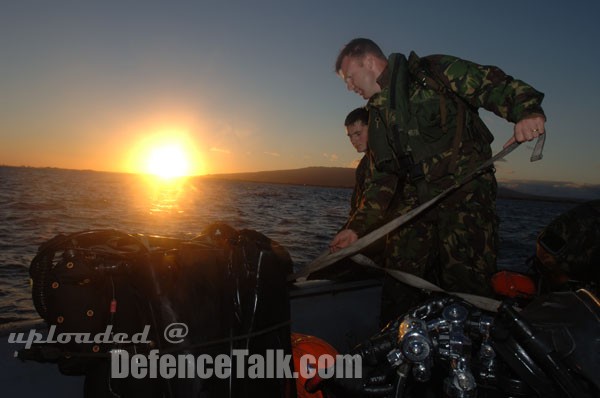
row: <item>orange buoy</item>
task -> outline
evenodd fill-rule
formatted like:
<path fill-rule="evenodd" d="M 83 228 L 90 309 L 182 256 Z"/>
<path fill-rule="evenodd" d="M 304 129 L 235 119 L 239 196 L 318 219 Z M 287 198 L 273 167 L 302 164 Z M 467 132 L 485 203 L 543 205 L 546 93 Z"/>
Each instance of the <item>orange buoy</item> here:
<path fill-rule="evenodd" d="M 336 349 L 322 339 L 314 336 L 297 333 L 291 333 L 291 341 L 293 360 L 295 370 L 298 374 L 296 381 L 297 398 L 326 398 L 326 395 L 319 391 L 312 393 L 307 392 L 304 387 L 307 380 L 304 376 L 309 373 L 309 369 L 301 369 L 301 366 L 305 366 L 312 367 L 312 371 L 318 371 L 318 358 L 324 355 L 329 355 L 335 358 L 338 353 Z M 301 361 L 302 356 L 309 355 L 317 361 Z"/>

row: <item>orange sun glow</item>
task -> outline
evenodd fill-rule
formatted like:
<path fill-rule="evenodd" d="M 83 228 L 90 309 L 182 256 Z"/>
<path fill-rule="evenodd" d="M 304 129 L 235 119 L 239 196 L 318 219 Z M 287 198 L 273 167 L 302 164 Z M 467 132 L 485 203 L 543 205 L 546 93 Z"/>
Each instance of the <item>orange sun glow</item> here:
<path fill-rule="evenodd" d="M 192 136 L 184 132 L 174 131 L 171 130 L 167 131 L 143 136 L 133 147 L 129 159 L 129 169 L 136 173 L 149 174 L 160 178 L 166 180 L 202 174 L 204 165 L 201 161 L 201 155 L 197 148 L 197 144 Z"/>
<path fill-rule="evenodd" d="M 151 148 L 147 157 L 146 168 L 147 172 L 162 178 L 168 179 L 190 175 L 191 169 L 190 160 L 186 151 L 179 143 L 163 144 L 162 146 Z"/>

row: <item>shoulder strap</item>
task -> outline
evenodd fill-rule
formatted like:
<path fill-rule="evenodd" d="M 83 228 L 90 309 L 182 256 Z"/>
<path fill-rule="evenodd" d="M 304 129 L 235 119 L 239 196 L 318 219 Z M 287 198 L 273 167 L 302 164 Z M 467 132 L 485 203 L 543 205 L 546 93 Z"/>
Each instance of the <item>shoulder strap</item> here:
<path fill-rule="evenodd" d="M 476 110 L 461 97 L 457 95 L 454 91 L 447 87 L 442 78 L 437 75 L 437 71 L 429 66 L 426 60 L 423 60 L 417 56 L 415 52 L 411 52 L 409 56 L 408 65 L 410 72 L 419 83 L 425 87 L 429 87 L 440 94 L 440 113 L 442 130 L 447 133 L 447 114 L 446 99 L 449 98 L 454 101 L 457 107 L 456 126 L 456 130 L 452 144 L 452 153 L 448 169 L 449 173 L 454 173 L 457 165 L 459 147 L 465 127 L 466 111 L 468 108 L 472 113 L 477 114 Z"/>

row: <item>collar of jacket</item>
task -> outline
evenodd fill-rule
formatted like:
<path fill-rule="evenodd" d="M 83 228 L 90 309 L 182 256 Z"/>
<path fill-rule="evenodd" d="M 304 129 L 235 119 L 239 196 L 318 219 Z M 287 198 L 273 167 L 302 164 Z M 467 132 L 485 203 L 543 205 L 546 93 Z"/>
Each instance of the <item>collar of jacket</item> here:
<path fill-rule="evenodd" d="M 367 103 L 367 107 L 386 108 L 395 112 L 394 120 L 386 120 L 387 125 L 395 124 L 405 128 L 408 123 L 409 117 L 409 102 L 408 104 L 409 91 L 408 87 L 409 83 L 409 72 L 408 61 L 405 55 L 401 53 L 394 53 L 389 56 L 387 66 L 377 79 L 377 83 L 382 87 L 380 92 L 373 95 Z"/>
<path fill-rule="evenodd" d="M 386 88 L 390 86 L 390 74 L 391 76 L 390 67 L 390 60 L 388 60 L 388 62 L 380 75 L 377 79 L 376 81 L 377 83 L 381 88 L 382 89 Z"/>

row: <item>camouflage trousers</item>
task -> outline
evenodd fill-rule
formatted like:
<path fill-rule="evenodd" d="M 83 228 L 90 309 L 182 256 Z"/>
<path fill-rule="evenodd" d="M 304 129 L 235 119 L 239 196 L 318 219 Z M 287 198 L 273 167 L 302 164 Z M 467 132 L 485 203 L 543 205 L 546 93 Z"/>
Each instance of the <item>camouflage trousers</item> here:
<path fill-rule="evenodd" d="M 388 235 L 386 244 L 385 263 L 386 268 L 401 270 L 421 277 L 449 291 L 460 292 L 489 296 L 493 294 L 490 281 L 491 275 L 496 272 L 496 264 L 498 241 L 498 219 L 495 208 L 495 202 L 497 187 L 493 174 L 489 173 L 470 183 L 412 221 Z M 382 297 L 382 319 L 387 321 L 407 310 L 414 304 L 418 304 L 417 289 L 412 289 L 388 276 L 384 282 Z"/>

